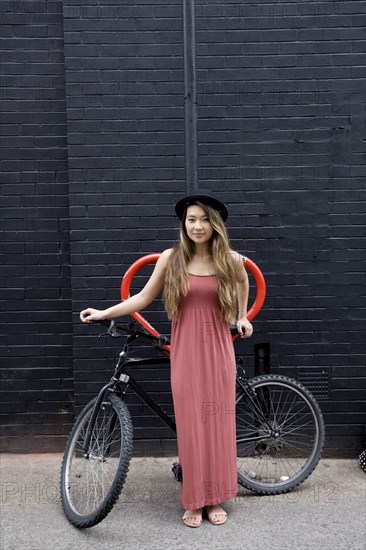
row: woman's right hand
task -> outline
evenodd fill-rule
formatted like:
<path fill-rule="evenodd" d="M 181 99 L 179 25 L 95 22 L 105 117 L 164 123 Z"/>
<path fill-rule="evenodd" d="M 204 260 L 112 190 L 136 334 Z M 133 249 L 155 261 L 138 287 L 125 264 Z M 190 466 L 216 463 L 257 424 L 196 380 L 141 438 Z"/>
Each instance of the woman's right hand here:
<path fill-rule="evenodd" d="M 80 318 L 83 323 L 92 323 L 90 322 L 98 321 L 103 319 L 103 313 L 105 312 L 96 309 L 90 308 L 88 308 L 80 312 Z"/>

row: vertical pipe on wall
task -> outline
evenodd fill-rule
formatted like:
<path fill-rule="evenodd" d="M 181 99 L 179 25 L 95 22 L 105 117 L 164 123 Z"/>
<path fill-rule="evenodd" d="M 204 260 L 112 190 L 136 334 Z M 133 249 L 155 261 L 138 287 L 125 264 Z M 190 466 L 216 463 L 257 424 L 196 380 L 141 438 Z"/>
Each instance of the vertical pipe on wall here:
<path fill-rule="evenodd" d="M 184 101 L 185 123 L 185 163 L 186 185 L 186 192 L 189 193 L 197 189 L 197 112 L 196 89 L 196 62 L 195 39 L 195 0 L 183 0 L 183 49 L 184 71 Z"/>

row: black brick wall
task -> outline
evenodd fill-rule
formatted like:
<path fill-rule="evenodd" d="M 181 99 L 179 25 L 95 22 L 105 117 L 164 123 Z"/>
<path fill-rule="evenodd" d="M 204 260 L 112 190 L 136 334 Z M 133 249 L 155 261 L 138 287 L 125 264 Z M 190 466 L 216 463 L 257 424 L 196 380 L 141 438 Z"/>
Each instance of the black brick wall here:
<path fill-rule="evenodd" d="M 5 89 L 3 95 L 4 252 L 6 256 L 4 302 L 8 317 L 3 380 L 7 387 L 6 424 L 8 449 L 21 448 L 24 434 L 37 435 L 48 449 L 56 448 L 70 419 L 61 412 L 85 402 L 109 375 L 108 366 L 116 351 L 105 339 L 97 339 L 98 329 L 79 324 L 78 311 L 88 305 L 102 308 L 118 301 L 121 277 L 132 262 L 144 254 L 163 250 L 173 243 L 177 233 L 172 204 L 185 191 L 182 35 L 182 0 L 96 1 L 66 0 L 62 2 L 2 2 Z M 364 233 L 365 46 L 364 35 L 365 1 L 236 3 L 196 0 L 199 184 L 217 190 L 230 207 L 228 227 L 233 247 L 253 259 L 262 269 L 268 285 L 267 301 L 255 324 L 255 334 L 250 342 L 237 344 L 238 353 L 245 356 L 249 373 L 253 372 L 253 344 L 263 342 L 271 343 L 271 371 L 295 377 L 308 385 L 318 397 L 327 423 L 327 447 L 330 454 L 352 455 L 363 444 L 365 431 L 364 292 Z M 128 395 L 135 422 L 136 452 L 163 452 L 176 449 L 173 435 L 132 395 Z M 148 388 L 171 411 L 168 370 L 154 368 L 137 373 Z M 150 321 L 162 331 L 170 331 L 159 299 L 146 312 Z M 134 282 L 134 292 L 144 284 L 149 268 Z M 73 342 L 71 338 L 71 311 L 73 315 Z"/>
<path fill-rule="evenodd" d="M 327 446 L 344 450 L 365 438 L 365 273 L 365 230 L 363 214 L 365 210 L 365 107 L 364 50 L 365 2 L 302 2 L 234 3 L 197 1 L 197 47 L 200 180 L 207 182 L 212 189 L 225 190 L 231 213 L 229 226 L 234 245 L 257 262 L 264 272 L 268 286 L 268 299 L 255 327 L 257 333 L 252 340 L 271 342 L 271 370 L 303 380 L 319 397 L 327 426 Z"/>
<path fill-rule="evenodd" d="M 98 331 L 90 331 L 78 321 L 78 312 L 91 302 L 98 308 L 118 301 L 121 278 L 130 264 L 142 255 L 169 247 L 176 235 L 172 205 L 184 188 L 184 114 L 182 98 L 183 83 L 181 2 L 137 2 L 130 4 L 89 2 L 87 7 L 80 2 L 66 1 L 64 7 L 65 51 L 68 129 L 73 308 L 75 315 L 74 350 L 75 396 L 77 404 L 84 403 L 109 375 L 110 365 L 115 353 L 114 349 L 106 354 L 106 349 L 95 336 Z M 135 397 L 128 395 L 134 416 L 135 450 L 163 450 L 167 444 L 161 438 L 175 436 Z M 169 372 L 152 369 L 141 374 L 147 382 L 145 386 L 160 402 L 171 402 Z M 162 320 L 158 327 L 165 327 L 159 301 L 149 308 L 152 321 Z M 144 277 L 139 277 L 133 290 L 142 284 Z"/>
<path fill-rule="evenodd" d="M 2 434 L 2 451 L 40 451 L 61 448 L 72 421 L 73 405 L 73 387 L 69 236 L 69 207 L 67 165 L 67 128 L 66 124 L 62 1 L 17 1 L 0 2 L 2 60 L 1 117 L 1 186 L 2 196 L 1 229 L 2 256 L 1 263 L 2 340 L 1 363 L 2 396 L 1 400 Z"/>

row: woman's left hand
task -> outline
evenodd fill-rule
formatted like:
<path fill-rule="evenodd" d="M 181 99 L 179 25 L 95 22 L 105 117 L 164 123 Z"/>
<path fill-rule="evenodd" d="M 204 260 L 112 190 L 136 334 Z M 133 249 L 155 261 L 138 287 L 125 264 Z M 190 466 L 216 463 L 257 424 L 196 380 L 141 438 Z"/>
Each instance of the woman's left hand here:
<path fill-rule="evenodd" d="M 253 333 L 253 327 L 249 320 L 245 317 L 239 318 L 236 324 L 241 338 L 246 338 L 250 337 Z"/>

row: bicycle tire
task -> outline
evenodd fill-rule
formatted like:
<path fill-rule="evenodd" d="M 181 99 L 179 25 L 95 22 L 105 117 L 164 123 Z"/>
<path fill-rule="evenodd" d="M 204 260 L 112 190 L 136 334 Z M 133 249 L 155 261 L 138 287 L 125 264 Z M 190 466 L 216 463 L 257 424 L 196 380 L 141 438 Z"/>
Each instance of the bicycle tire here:
<path fill-rule="evenodd" d="M 320 408 L 310 391 L 297 381 L 280 375 L 264 375 L 248 380 L 250 399 L 240 386 L 237 386 L 236 409 L 238 472 L 238 483 L 254 492 L 266 495 L 290 492 L 306 480 L 314 470 L 321 456 L 325 434 L 324 422 Z"/>
<path fill-rule="evenodd" d="M 126 479 L 132 453 L 132 421 L 126 403 L 112 394 L 105 398 L 99 410 L 91 436 L 88 458 L 84 453 L 83 444 L 88 424 L 96 399 L 89 402 L 84 408 L 76 420 L 67 442 L 61 468 L 61 501 L 64 512 L 68 520 L 75 526 L 79 528 L 85 528 L 93 526 L 103 520 L 112 509 L 118 499 Z"/>

